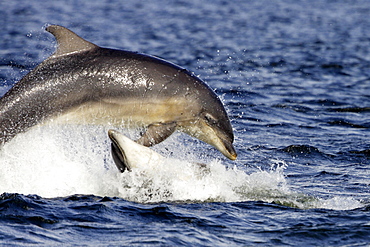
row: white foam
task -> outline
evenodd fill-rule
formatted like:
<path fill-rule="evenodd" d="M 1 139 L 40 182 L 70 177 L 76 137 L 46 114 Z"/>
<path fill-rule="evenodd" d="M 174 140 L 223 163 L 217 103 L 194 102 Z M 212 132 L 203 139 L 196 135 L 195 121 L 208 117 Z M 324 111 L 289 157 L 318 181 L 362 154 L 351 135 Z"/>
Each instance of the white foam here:
<path fill-rule="evenodd" d="M 278 162 L 270 171 L 259 171 L 248 174 L 243 170 L 235 166 L 229 169 L 217 159 L 208 160 L 206 169 L 187 160 L 196 160 L 193 147 L 184 145 L 181 138 L 174 137 L 155 147 L 157 151 L 164 153 L 173 153 L 173 157 L 168 157 L 154 166 L 137 168 L 130 172 L 119 173 L 111 158 L 110 149 L 110 143 L 107 133 L 108 127 L 90 126 L 44 126 L 34 128 L 27 132 L 19 135 L 0 149 L 0 192 L 35 194 L 45 197 L 62 197 L 75 194 L 91 194 L 99 196 L 120 197 L 131 201 L 144 202 L 178 201 L 207 202 L 215 201 L 222 202 L 252 201 L 259 200 L 269 202 L 275 202 L 301 208 L 314 207 L 324 207 L 338 209 L 352 209 L 349 205 L 360 207 L 360 203 L 355 204 L 351 201 L 342 206 L 339 198 L 331 201 L 309 198 L 306 204 L 301 200 L 307 196 L 291 191 L 283 172 L 287 166 Z"/>
<path fill-rule="evenodd" d="M 366 205 L 351 197 L 334 196 L 334 197 L 327 199 L 321 199 L 313 202 L 310 206 L 312 208 L 323 208 L 335 210 L 352 210 L 358 208 L 364 207 Z"/>

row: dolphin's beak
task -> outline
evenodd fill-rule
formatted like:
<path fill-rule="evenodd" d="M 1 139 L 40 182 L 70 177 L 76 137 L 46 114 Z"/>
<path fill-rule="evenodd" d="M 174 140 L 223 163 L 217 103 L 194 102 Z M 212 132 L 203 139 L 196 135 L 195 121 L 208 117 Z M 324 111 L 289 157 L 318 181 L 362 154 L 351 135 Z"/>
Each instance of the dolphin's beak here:
<path fill-rule="evenodd" d="M 221 152 L 225 156 L 231 160 L 235 160 L 237 158 L 237 154 L 233 145 L 234 137 L 231 127 L 226 124 L 220 124 L 218 123 L 210 124 L 206 121 L 199 121 L 202 131 L 201 138 L 207 143 L 213 146 Z"/>
<path fill-rule="evenodd" d="M 227 141 L 223 141 L 223 146 L 225 146 L 221 149 L 218 148 L 218 150 L 222 153 L 228 158 L 231 160 L 236 160 L 237 156 L 237 154 L 232 143 Z"/>
<path fill-rule="evenodd" d="M 213 135 L 208 135 L 206 139 L 204 139 L 205 142 L 213 146 L 218 150 L 225 156 L 231 160 L 236 160 L 237 156 L 237 154 L 231 141 L 223 139 L 222 136 L 220 139 L 220 136 L 214 133 Z"/>
<path fill-rule="evenodd" d="M 237 154 L 233 145 L 233 134 L 226 134 L 230 132 L 223 131 L 220 127 L 215 126 L 211 126 L 205 123 L 205 122 L 201 120 L 196 122 L 188 123 L 183 127 L 183 131 L 188 134 L 202 141 L 211 145 L 221 152 L 225 156 L 231 160 L 235 160 L 237 158 Z"/>

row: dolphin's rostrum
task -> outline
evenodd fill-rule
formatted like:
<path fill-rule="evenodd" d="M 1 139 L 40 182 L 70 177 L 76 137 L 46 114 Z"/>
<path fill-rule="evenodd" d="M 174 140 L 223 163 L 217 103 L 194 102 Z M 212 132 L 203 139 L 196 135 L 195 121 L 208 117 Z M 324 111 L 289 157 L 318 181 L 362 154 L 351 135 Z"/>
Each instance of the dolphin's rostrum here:
<path fill-rule="evenodd" d="M 56 52 L 31 71 L 10 89 L 0 100 L 0 143 L 4 143 L 10 140 L 17 134 L 26 130 L 35 125 L 47 122 L 79 123 L 100 124 L 108 123 L 112 125 L 129 127 L 138 126 L 146 128 L 145 132 L 137 142 L 142 145 L 149 146 L 159 143 L 171 135 L 175 130 L 179 130 L 212 145 L 227 157 L 234 160 L 237 156 L 233 146 L 234 137 L 232 127 L 223 105 L 215 93 L 200 79 L 188 71 L 171 63 L 155 57 L 133 52 L 102 48 L 83 39 L 68 29 L 57 25 L 50 25 L 45 29 L 54 35 L 58 44 Z"/>

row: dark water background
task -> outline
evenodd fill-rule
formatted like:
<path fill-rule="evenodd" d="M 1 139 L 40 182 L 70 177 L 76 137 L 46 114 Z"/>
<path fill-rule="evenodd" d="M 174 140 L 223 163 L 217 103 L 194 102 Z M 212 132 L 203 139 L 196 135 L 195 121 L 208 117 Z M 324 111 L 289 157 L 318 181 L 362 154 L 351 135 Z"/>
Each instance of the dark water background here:
<path fill-rule="evenodd" d="M 24 137 L 24 141 L 15 142 L 5 151 L 0 151 L 0 190 L 0 244 L 5 245 L 196 245 L 221 246 L 252 245 L 275 246 L 366 246 L 370 244 L 370 48 L 370 1 L 333 1 L 327 0 L 263 1 L 122 1 L 0 1 L 0 89 L 1 95 L 28 71 L 52 53 L 55 43 L 53 37 L 41 28 L 47 24 L 64 25 L 88 40 L 101 46 L 132 50 L 159 56 L 193 71 L 208 83 L 224 101 L 235 129 L 238 158 L 236 162 L 228 161 L 210 147 L 181 135 L 167 143 L 174 146 L 173 156 L 181 160 L 187 159 L 175 145 L 183 145 L 200 159 L 213 164 L 218 170 L 213 173 L 225 178 L 226 183 L 218 179 L 203 181 L 204 187 L 221 185 L 218 194 L 200 198 L 195 195 L 197 189 L 190 191 L 182 190 L 174 197 L 167 197 L 161 183 L 152 185 L 151 191 L 158 190 L 158 199 L 150 201 L 137 186 L 137 197 L 127 196 L 126 192 L 108 193 L 99 189 L 112 187 L 94 180 L 98 189 L 85 190 L 83 182 L 70 190 L 68 181 L 58 187 L 62 192 L 47 186 L 49 178 L 35 176 L 45 170 L 37 165 L 44 163 L 53 168 L 53 163 L 39 157 L 53 157 L 60 167 L 66 164 L 87 166 L 84 159 L 64 161 L 62 155 L 42 139 L 40 149 L 14 154 L 37 141 L 37 133 Z M 101 151 L 103 158 L 109 156 L 108 149 L 93 141 L 93 147 Z M 77 175 L 82 182 L 91 172 L 90 168 Z M 96 156 L 86 163 L 98 163 L 101 156 Z M 110 159 L 106 158 L 102 166 L 109 170 Z M 165 188 L 174 195 L 178 188 Z M 110 179 L 126 179 L 111 174 Z M 70 150 L 68 144 L 63 144 L 62 149 Z M 51 178 L 56 180 L 62 172 Z"/>

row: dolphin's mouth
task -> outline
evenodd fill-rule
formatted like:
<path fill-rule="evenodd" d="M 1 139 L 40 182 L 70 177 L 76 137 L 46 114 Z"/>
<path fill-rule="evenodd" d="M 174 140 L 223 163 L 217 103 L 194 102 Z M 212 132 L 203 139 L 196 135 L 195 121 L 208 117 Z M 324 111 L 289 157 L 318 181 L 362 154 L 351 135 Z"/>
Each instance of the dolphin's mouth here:
<path fill-rule="evenodd" d="M 237 156 L 237 154 L 233 145 L 231 142 L 222 140 L 222 141 L 224 148 L 225 149 L 222 149 L 216 148 L 228 158 L 231 160 L 236 160 Z"/>

